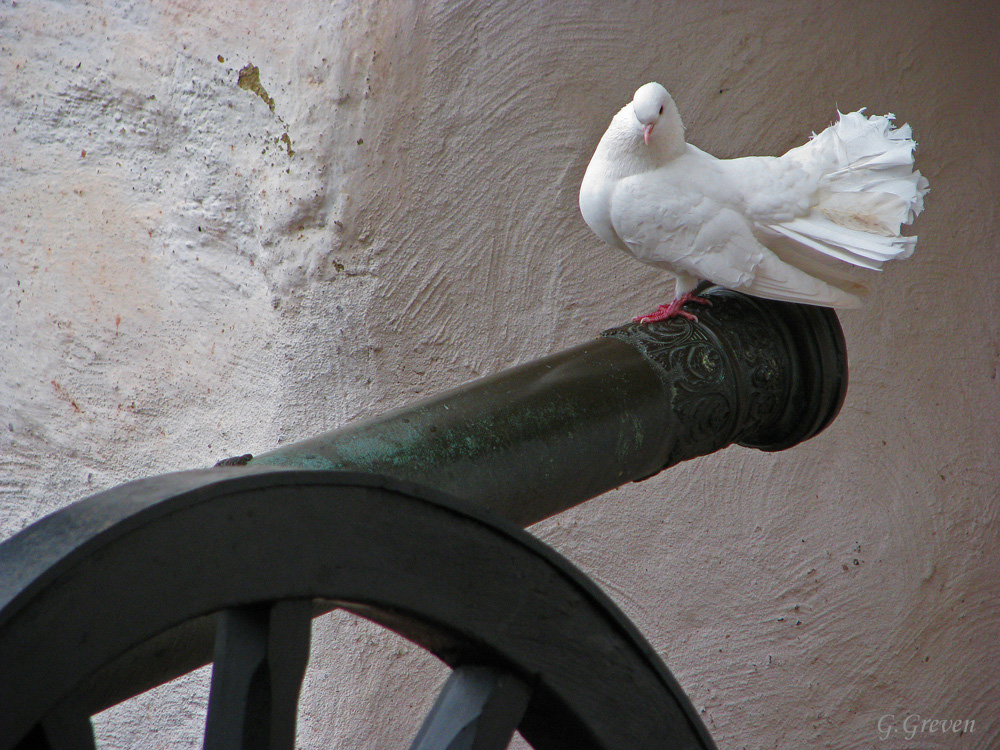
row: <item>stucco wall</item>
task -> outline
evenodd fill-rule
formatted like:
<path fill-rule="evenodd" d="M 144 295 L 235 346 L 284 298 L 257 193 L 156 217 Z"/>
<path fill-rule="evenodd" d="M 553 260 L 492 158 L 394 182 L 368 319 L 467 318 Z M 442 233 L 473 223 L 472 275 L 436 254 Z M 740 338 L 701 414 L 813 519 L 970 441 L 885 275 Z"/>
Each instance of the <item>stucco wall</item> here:
<path fill-rule="evenodd" d="M 209 464 L 226 455 L 262 451 L 579 342 L 665 298 L 668 280 L 600 244 L 580 219 L 575 198 L 588 157 L 611 116 L 639 84 L 656 79 L 672 90 L 693 143 L 720 156 L 780 153 L 829 123 L 837 110 L 892 111 L 915 128 L 921 167 L 932 185 L 916 255 L 875 278 L 871 305 L 842 315 L 851 361 L 851 390 L 840 418 L 819 438 L 779 455 L 732 448 L 608 494 L 532 529 L 594 577 L 637 623 L 692 697 L 720 747 L 984 748 L 1000 743 L 998 560 L 1000 298 L 997 294 L 1000 172 L 998 12 L 983 3 L 557 3 L 143 2 L 0 2 L 0 535 L 7 536 L 63 504 L 132 478 Z M 413 646 L 365 623 L 335 614 L 319 624 L 299 725 L 302 748 L 406 743 L 446 671 Z M 204 671 L 98 717 L 99 737 L 108 747 L 197 747 L 206 697 Z M 879 737 L 880 716 L 974 719 L 972 734 Z"/>

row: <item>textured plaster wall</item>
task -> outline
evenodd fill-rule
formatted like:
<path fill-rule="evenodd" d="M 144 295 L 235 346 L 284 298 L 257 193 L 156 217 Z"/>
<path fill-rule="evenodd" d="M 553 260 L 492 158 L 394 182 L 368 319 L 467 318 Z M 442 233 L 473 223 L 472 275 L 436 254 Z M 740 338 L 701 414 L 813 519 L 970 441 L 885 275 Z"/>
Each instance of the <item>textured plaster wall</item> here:
<path fill-rule="evenodd" d="M 780 153 L 829 123 L 836 110 L 892 111 L 913 124 L 932 189 L 916 255 L 874 279 L 871 306 L 841 315 L 851 359 L 851 388 L 841 417 L 819 438 L 779 455 L 732 448 L 595 500 L 533 529 L 597 580 L 644 632 L 689 693 L 721 748 L 986 748 L 1000 743 L 998 560 L 1000 298 L 997 294 L 1000 172 L 998 12 L 984 3 L 517 3 L 1 1 L 0 15 L 0 535 L 6 536 L 70 501 L 136 477 L 210 464 L 224 455 L 262 451 L 581 341 L 662 299 L 672 286 L 665 279 L 601 245 L 579 218 L 575 194 L 591 152 L 611 116 L 640 84 L 656 78 L 673 91 L 692 142 L 720 156 Z M 319 623 L 300 719 L 300 745 L 307 748 L 405 745 L 446 671 L 408 643 L 354 618 L 336 614 Z M 108 747 L 197 747 L 206 697 L 204 671 L 98 716 L 99 739 Z M 880 716 L 974 719 L 972 734 L 878 737 Z"/>

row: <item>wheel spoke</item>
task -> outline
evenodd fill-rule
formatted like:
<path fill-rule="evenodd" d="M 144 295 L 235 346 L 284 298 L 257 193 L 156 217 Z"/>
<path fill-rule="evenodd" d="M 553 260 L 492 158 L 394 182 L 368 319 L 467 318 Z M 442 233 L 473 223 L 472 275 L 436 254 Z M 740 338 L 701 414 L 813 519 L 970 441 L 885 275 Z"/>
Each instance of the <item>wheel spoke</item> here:
<path fill-rule="evenodd" d="M 228 609 L 219 614 L 204 747 L 208 750 L 294 750 L 298 697 L 308 660 L 312 609 L 311 600 L 301 599 Z"/>
<path fill-rule="evenodd" d="M 530 686 L 509 672 L 485 666 L 464 666 L 454 670 L 442 690 L 412 744 L 410 750 L 502 750 L 507 747 L 524 713 L 531 695 Z"/>

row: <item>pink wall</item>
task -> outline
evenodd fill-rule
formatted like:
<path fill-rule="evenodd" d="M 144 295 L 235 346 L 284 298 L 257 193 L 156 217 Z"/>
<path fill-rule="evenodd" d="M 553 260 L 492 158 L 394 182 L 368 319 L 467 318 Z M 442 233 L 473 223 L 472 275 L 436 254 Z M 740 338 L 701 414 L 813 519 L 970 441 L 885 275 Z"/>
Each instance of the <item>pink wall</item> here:
<path fill-rule="evenodd" d="M 609 494 L 533 529 L 594 577 L 646 634 L 691 696 L 721 747 L 986 747 L 998 744 L 998 683 L 998 319 L 998 13 L 981 3 L 450 3 L 374 3 L 108 2 L 99 7 L 34 0 L 0 6 L 0 353 L 0 534 L 5 536 L 71 500 L 139 476 L 208 465 L 224 455 L 262 451 L 581 341 L 663 300 L 670 280 L 602 245 L 580 219 L 575 199 L 585 165 L 612 115 L 642 82 L 657 79 L 673 92 L 692 143 L 720 156 L 781 153 L 852 108 L 895 113 L 915 128 L 919 166 L 932 182 L 916 255 L 874 276 L 869 307 L 841 314 L 851 360 L 851 387 L 842 415 L 821 437 L 782 454 L 730 449 Z M 302 748 L 407 742 L 445 672 L 424 653 L 365 623 L 336 615 L 319 624 L 300 728 Z M 112 748 L 132 745 L 152 720 L 161 746 L 197 746 L 204 674 L 100 716 L 100 737 Z M 881 716 L 975 719 L 974 733 L 961 739 L 926 733 L 880 739 Z M 237 84 L 239 70 L 251 62 L 275 108 Z"/>

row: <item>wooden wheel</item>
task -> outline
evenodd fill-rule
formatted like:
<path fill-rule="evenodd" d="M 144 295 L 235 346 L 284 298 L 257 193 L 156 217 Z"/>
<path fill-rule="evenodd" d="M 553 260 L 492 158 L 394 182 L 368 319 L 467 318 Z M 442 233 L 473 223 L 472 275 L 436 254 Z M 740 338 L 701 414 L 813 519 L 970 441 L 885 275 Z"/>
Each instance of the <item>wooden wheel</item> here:
<path fill-rule="evenodd" d="M 454 670 L 411 746 L 420 750 L 505 748 L 516 729 L 538 750 L 594 748 L 622 750 L 713 747 L 711 739 L 677 683 L 629 621 L 584 575 L 532 536 L 440 494 L 376 476 L 247 467 L 189 471 L 137 481 L 74 503 L 0 543 L 0 748 L 74 750 L 94 747 L 91 714 L 210 661 L 214 661 L 205 738 L 208 750 L 247 748 L 293 750 L 299 689 L 309 657 L 310 618 L 337 605 L 388 627 L 443 659 Z"/>

